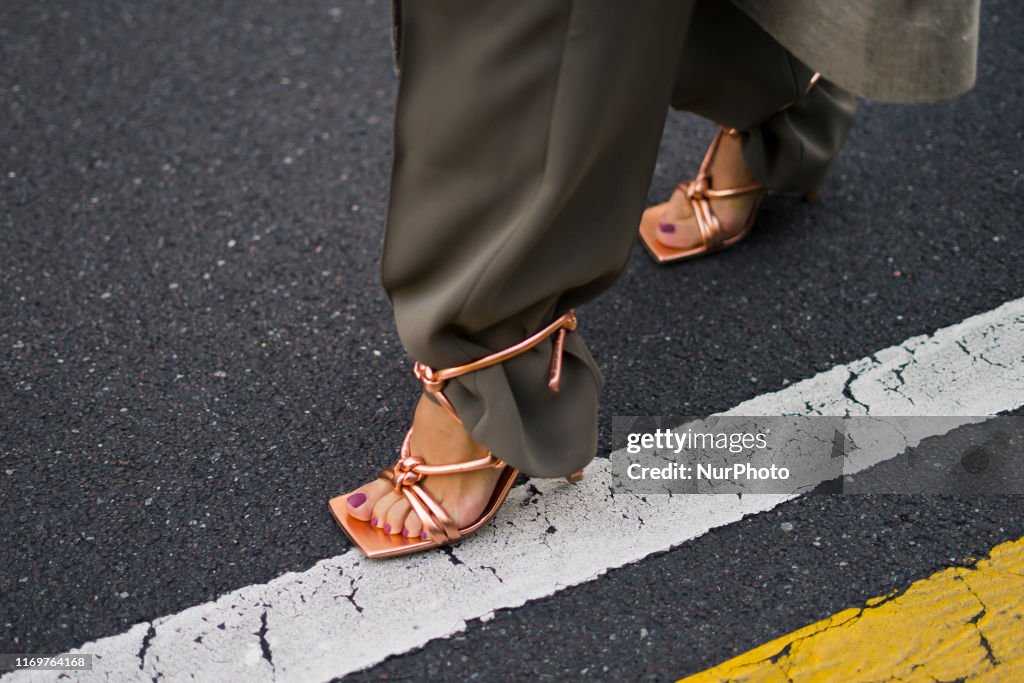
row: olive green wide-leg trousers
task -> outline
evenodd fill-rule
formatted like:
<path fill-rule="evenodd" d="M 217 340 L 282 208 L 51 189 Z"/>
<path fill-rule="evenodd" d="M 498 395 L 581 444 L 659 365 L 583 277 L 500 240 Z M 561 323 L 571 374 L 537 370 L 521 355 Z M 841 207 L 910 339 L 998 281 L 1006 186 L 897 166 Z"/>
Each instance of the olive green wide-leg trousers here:
<path fill-rule="evenodd" d="M 393 305 L 399 336 L 411 357 L 437 369 L 463 365 L 522 341 L 568 310 L 592 299 L 616 282 L 634 245 L 668 107 L 685 109 L 742 131 L 745 158 L 757 178 L 773 190 L 798 191 L 815 187 L 843 143 L 853 118 L 854 98 L 826 80 L 804 93 L 813 73 L 726 0 L 415 0 L 401 4 L 398 53 L 400 73 L 389 206 L 382 262 L 382 281 Z M 552 339 L 507 362 L 452 379 L 444 391 L 473 437 L 502 459 L 531 476 L 563 476 L 586 465 L 596 453 L 598 396 L 604 379 L 582 340 L 589 330 L 583 314 L 578 333 L 567 334 L 560 392 L 552 392 L 547 385 Z"/>

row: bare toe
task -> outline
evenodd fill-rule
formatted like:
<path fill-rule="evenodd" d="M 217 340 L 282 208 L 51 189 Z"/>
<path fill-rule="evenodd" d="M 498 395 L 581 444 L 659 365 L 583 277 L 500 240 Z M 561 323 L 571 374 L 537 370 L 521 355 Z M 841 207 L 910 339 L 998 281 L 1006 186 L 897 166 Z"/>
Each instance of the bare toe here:
<path fill-rule="evenodd" d="M 387 520 L 387 514 L 389 510 L 394 504 L 403 499 L 400 495 L 395 493 L 388 486 L 388 491 L 380 498 L 374 506 L 370 521 L 371 525 L 384 529 Z"/>
<path fill-rule="evenodd" d="M 409 502 L 403 497 L 390 507 L 386 514 L 384 527 L 383 528 L 386 533 L 395 534 L 400 534 L 404 526 L 404 521 L 411 509 Z"/>
<path fill-rule="evenodd" d="M 410 512 L 406 517 L 402 534 L 410 538 L 423 538 L 423 525 L 418 515 L 414 512 Z"/>
<path fill-rule="evenodd" d="M 386 482 L 379 480 L 375 480 L 358 488 L 347 496 L 346 501 L 348 515 L 363 521 L 369 521 L 372 515 L 373 508 L 380 498 L 387 493 L 390 489 Z"/>

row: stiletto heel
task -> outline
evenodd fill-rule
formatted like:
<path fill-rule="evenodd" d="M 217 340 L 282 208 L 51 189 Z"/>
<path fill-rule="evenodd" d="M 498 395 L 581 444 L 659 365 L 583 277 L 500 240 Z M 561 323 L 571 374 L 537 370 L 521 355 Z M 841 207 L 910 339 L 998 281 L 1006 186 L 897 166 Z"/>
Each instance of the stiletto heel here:
<path fill-rule="evenodd" d="M 576 484 L 583 479 L 583 470 L 579 470 L 565 477 L 566 481 L 572 484 Z"/>

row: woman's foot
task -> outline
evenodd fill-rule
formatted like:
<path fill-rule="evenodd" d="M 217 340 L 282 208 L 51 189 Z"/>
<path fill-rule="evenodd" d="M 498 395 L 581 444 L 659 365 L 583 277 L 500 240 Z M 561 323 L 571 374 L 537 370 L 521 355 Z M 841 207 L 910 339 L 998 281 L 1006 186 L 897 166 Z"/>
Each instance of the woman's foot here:
<path fill-rule="evenodd" d="M 647 210 L 657 212 L 657 240 L 666 246 L 677 249 L 687 249 L 702 245 L 702 237 L 691 203 L 687 197 L 684 184 L 676 189 L 667 203 Z M 743 158 L 740 137 L 723 132 L 720 137 L 717 150 L 711 152 L 713 157 L 707 167 L 707 189 L 716 190 L 750 187 L 759 183 L 752 175 Z M 755 211 L 760 194 L 754 190 L 726 197 L 709 197 L 708 202 L 721 225 L 723 241 L 735 236 L 748 225 L 751 211 Z"/>
<path fill-rule="evenodd" d="M 487 455 L 487 450 L 479 444 L 440 406 L 423 395 L 415 411 L 411 441 L 411 452 L 429 465 L 451 464 L 480 458 Z M 492 494 L 501 471 L 497 468 L 488 468 L 456 474 L 425 477 L 420 484 L 444 509 L 460 529 L 478 520 Z M 357 519 L 369 522 L 387 533 L 411 537 L 427 538 L 422 523 L 404 496 L 395 493 L 389 483 L 377 478 L 346 495 L 347 513 Z"/>

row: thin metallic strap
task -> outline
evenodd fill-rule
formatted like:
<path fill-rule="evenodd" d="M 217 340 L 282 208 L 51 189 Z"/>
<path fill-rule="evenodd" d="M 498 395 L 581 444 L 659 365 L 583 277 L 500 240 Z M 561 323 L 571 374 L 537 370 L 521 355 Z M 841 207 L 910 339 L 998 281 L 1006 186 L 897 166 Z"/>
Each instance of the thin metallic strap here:
<path fill-rule="evenodd" d="M 821 74 L 819 72 L 815 72 L 811 78 L 806 88 L 805 89 L 804 94 L 807 94 L 821 78 Z"/>
<path fill-rule="evenodd" d="M 413 502 L 414 499 L 423 504 L 439 525 L 448 541 L 454 541 L 462 536 L 454 521 L 447 513 L 442 506 L 433 499 L 428 492 L 418 485 L 413 485 L 403 491 L 410 503 L 422 518 L 421 512 Z M 436 538 L 433 540 L 441 540 Z"/>
<path fill-rule="evenodd" d="M 447 532 L 445 524 L 434 516 L 430 509 L 412 488 L 403 489 L 403 494 L 416 514 L 428 535 L 434 541 L 439 544 L 447 543 L 449 538 Z M 421 488 L 417 487 L 421 493 Z"/>
<path fill-rule="evenodd" d="M 720 127 L 709 146 L 699 168 L 695 182 L 705 184 L 710 178 L 709 170 L 718 149 L 723 134 L 728 134 L 732 137 L 736 129 L 727 129 Z"/>
<path fill-rule="evenodd" d="M 549 336 L 560 330 L 575 330 L 577 323 L 574 310 L 570 310 L 538 332 L 524 340 L 510 347 L 467 364 L 450 368 L 434 370 L 420 363 L 420 367 L 430 371 L 427 375 L 431 380 L 445 381 L 468 373 L 495 365 L 510 359 L 536 346 Z"/>
<path fill-rule="evenodd" d="M 822 75 L 818 72 L 815 72 L 810 79 L 802 94 L 805 95 L 820 81 Z M 778 113 L 786 110 L 796 104 L 796 100 L 786 104 L 774 113 Z"/>
<path fill-rule="evenodd" d="M 411 470 L 424 475 L 438 475 L 462 473 L 482 469 L 505 467 L 505 463 L 503 461 L 489 453 L 487 456 L 468 461 L 458 463 L 443 465 L 426 465 L 428 464 L 415 465 Z"/>
<path fill-rule="evenodd" d="M 717 153 L 723 136 L 738 138 L 742 135 L 737 129 L 720 127 L 711 141 L 694 180 L 688 183 L 677 186 L 691 197 L 698 196 L 717 196 L 708 192 L 717 192 L 710 189 L 711 176 L 710 167 Z M 732 192 L 732 189 L 717 191 L 718 192 Z"/>
<path fill-rule="evenodd" d="M 699 177 L 693 181 L 677 185 L 676 190 L 682 193 L 690 205 L 701 235 L 702 245 L 706 250 L 715 240 L 715 226 L 717 220 L 708 202 L 704 199 L 705 193 L 709 191 L 706 187 L 707 176 Z"/>
<path fill-rule="evenodd" d="M 554 392 L 559 392 L 565 334 L 577 329 L 578 323 L 573 309 L 570 310 L 536 333 L 512 346 L 467 364 L 450 368 L 434 369 L 418 361 L 414 365 L 414 374 L 422 383 L 425 391 L 433 395 L 457 422 L 461 422 L 454 407 L 443 393 L 444 386 L 449 380 L 462 375 L 496 365 L 521 354 L 535 347 L 553 334 L 557 335 L 554 342 L 549 372 L 548 386 Z"/>
<path fill-rule="evenodd" d="M 378 476 L 389 482 L 395 492 L 403 494 L 423 524 L 424 528 L 433 540 L 439 543 L 443 543 L 461 538 L 461 534 L 456 524 L 444 509 L 419 483 L 427 476 L 459 473 L 488 468 L 506 467 L 505 463 L 490 453 L 483 457 L 464 462 L 445 465 L 426 465 L 420 457 L 411 454 L 412 427 L 407 432 L 402 444 L 399 460 L 392 467 L 382 470 Z"/>
<path fill-rule="evenodd" d="M 378 477 L 391 483 L 399 479 L 402 483 L 395 487 L 396 492 L 403 495 L 417 515 L 430 537 L 439 543 L 444 543 L 448 537 L 445 520 L 450 520 L 446 514 L 442 517 L 438 517 L 434 512 L 431 506 L 424 502 L 423 497 L 428 495 L 422 488 L 416 484 L 417 479 L 406 479 L 394 469 L 388 468 L 380 472 Z M 441 508 L 434 502 L 434 507 Z"/>
<path fill-rule="evenodd" d="M 763 186 L 757 182 L 742 186 L 717 190 L 710 188 L 711 178 L 710 167 L 717 153 L 723 136 L 737 138 L 742 135 L 738 129 L 720 126 L 709 146 L 696 177 L 693 181 L 678 186 L 689 202 L 700 232 L 703 249 L 710 250 L 716 248 L 724 239 L 721 223 L 710 204 L 709 199 L 732 197 L 762 190 Z"/>
<path fill-rule="evenodd" d="M 705 249 L 710 250 L 715 248 L 721 241 L 722 230 L 720 222 L 706 198 L 700 197 L 699 198 L 690 200 L 692 209 L 701 235 L 702 243 Z"/>
<path fill-rule="evenodd" d="M 699 229 L 703 248 L 710 251 L 722 241 L 721 225 L 707 198 L 717 196 L 730 196 L 726 194 L 718 194 L 710 188 L 711 178 L 710 167 L 716 155 L 723 136 L 738 137 L 739 133 L 735 128 L 719 127 L 706 152 L 695 179 L 688 183 L 679 185 L 678 189 L 682 190 L 690 205 Z M 730 193 L 730 190 L 722 190 L 718 193 Z"/>
<path fill-rule="evenodd" d="M 417 483 L 429 475 L 436 475 L 455 474 L 484 469 L 505 467 L 506 463 L 489 452 L 484 456 L 472 460 L 456 463 L 440 465 L 427 465 L 420 457 L 411 454 L 411 447 L 412 427 L 407 432 L 402 445 L 399 459 L 393 466 L 381 471 L 378 476 L 389 481 L 397 494 L 404 486 L 410 486 Z"/>
<path fill-rule="evenodd" d="M 705 189 L 702 193 L 705 197 L 712 198 L 722 198 L 735 196 L 761 190 L 763 186 L 758 183 L 753 183 L 743 186 L 719 190 Z"/>
<path fill-rule="evenodd" d="M 560 383 L 565 337 L 570 329 L 563 326 L 558 329 L 553 344 L 552 355 L 549 367 L 549 376 L 548 387 L 552 392 L 557 393 L 560 391 Z M 575 330 L 577 324 L 574 317 L 571 330 Z"/>
<path fill-rule="evenodd" d="M 450 538 L 456 538 L 460 535 L 455 524 L 440 505 L 430 497 L 428 493 L 416 483 L 419 479 L 405 477 L 403 472 L 398 472 L 397 467 L 383 470 L 378 477 L 390 482 L 400 481 L 401 483 L 394 487 L 395 491 L 403 495 L 417 515 L 430 537 L 439 543 L 444 543 Z"/>

